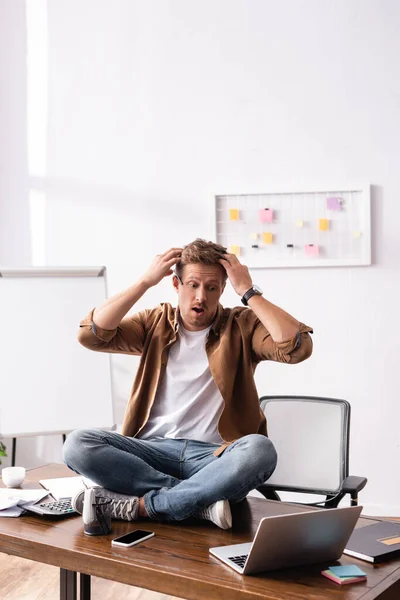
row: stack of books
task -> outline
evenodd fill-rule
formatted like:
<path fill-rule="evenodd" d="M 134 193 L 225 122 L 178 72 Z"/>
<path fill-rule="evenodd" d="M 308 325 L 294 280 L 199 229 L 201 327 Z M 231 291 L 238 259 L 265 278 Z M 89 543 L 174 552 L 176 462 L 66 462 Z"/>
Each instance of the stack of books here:
<path fill-rule="evenodd" d="M 365 573 L 356 565 L 341 565 L 339 566 L 332 566 L 328 569 L 321 572 L 321 574 L 331 580 L 340 585 L 366 581 L 367 577 Z"/>

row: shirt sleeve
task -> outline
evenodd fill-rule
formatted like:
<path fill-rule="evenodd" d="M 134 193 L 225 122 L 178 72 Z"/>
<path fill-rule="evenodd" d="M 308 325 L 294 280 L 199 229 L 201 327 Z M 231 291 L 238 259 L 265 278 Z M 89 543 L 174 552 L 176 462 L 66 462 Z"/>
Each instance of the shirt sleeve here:
<path fill-rule="evenodd" d="M 116 329 L 112 330 L 107 330 L 100 327 L 93 320 L 94 308 L 80 323 L 80 328 L 78 334 L 78 341 L 85 347 L 91 350 L 115 353 L 141 355 L 143 350 L 146 334 L 147 310 L 124 318 Z"/>
<path fill-rule="evenodd" d="M 295 336 L 288 341 L 280 342 L 275 342 L 266 328 L 259 322 L 254 330 L 252 341 L 253 352 L 257 362 L 264 360 L 270 360 L 287 363 L 296 364 L 308 358 L 312 353 L 313 345 L 310 333 L 313 333 L 313 329 L 302 323 L 299 324 L 299 329 Z"/>

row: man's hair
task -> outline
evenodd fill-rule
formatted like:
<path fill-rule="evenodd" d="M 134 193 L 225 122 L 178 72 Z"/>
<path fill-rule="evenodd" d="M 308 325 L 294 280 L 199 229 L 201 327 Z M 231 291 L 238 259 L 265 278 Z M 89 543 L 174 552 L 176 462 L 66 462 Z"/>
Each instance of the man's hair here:
<path fill-rule="evenodd" d="M 184 266 L 190 264 L 219 265 L 224 279 L 225 281 L 227 279 L 227 275 L 226 271 L 221 264 L 217 261 L 227 253 L 227 249 L 219 244 L 199 238 L 198 238 L 184 247 L 182 252 L 180 261 L 176 264 L 175 269 L 176 274 L 180 277 L 182 276 L 182 271 Z"/>

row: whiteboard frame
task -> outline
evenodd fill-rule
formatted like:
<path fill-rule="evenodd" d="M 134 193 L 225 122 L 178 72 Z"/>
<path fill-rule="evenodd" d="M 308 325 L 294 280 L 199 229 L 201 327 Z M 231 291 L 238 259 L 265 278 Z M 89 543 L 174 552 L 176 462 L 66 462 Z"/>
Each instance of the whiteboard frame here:
<path fill-rule="evenodd" d="M 236 190 L 232 192 L 216 193 L 213 194 L 213 229 L 216 242 L 220 243 L 218 232 L 217 213 L 217 199 L 221 197 L 238 196 L 293 194 L 314 194 L 318 193 L 322 194 L 360 192 L 363 194 L 364 206 L 363 218 L 365 223 L 365 231 L 363 231 L 363 236 L 365 252 L 360 258 L 331 258 L 325 259 L 319 256 L 308 261 L 301 259 L 283 257 L 282 260 L 275 258 L 271 259 L 263 265 L 254 265 L 249 261 L 242 261 L 251 269 L 288 268 L 294 267 L 299 268 L 333 267 L 344 266 L 369 266 L 372 264 L 371 245 L 371 184 L 365 183 L 360 185 L 336 185 L 331 186 L 323 185 L 299 186 L 291 188 L 290 186 L 272 187 L 265 191 L 250 189 L 246 185 L 246 189 Z"/>
<path fill-rule="evenodd" d="M 85 266 L 79 267 L 48 266 L 36 267 L 17 267 L 13 268 L 0 266 L 0 277 L 5 277 L 9 278 L 18 277 L 94 277 L 104 277 L 105 293 L 105 298 L 108 299 L 108 293 L 107 270 L 105 265 L 92 267 Z M 3 434 L 0 430 L 0 439 L 54 435 L 61 435 L 69 433 L 74 430 L 67 429 L 63 430 L 26 432 L 18 432 Z M 99 427 L 99 429 L 112 430 L 116 430 L 114 399 L 113 394 L 114 386 L 112 362 L 112 355 L 108 354 L 109 367 L 110 371 L 110 389 L 112 416 L 113 425 L 109 426 Z"/>
<path fill-rule="evenodd" d="M 43 276 L 52 277 L 74 276 L 72 277 L 104 276 L 105 280 L 106 293 L 107 295 L 107 286 L 106 269 L 105 265 L 100 267 L 24 267 L 16 268 L 0 267 L 0 277 L 45 277 Z"/>

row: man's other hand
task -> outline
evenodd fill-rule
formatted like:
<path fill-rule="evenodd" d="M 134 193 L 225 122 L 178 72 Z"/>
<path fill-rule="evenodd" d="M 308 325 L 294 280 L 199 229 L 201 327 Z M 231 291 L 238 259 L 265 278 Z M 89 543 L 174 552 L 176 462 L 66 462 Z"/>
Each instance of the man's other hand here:
<path fill-rule="evenodd" d="M 236 255 L 227 253 L 218 261 L 225 269 L 232 286 L 237 294 L 242 297 L 250 288 L 252 285 L 252 280 L 248 268 L 240 262 Z"/>
<path fill-rule="evenodd" d="M 164 277 L 171 275 L 173 272 L 172 267 L 179 262 L 182 251 L 182 248 L 172 248 L 161 254 L 157 255 L 144 275 L 142 281 L 149 287 L 157 285 Z"/>

